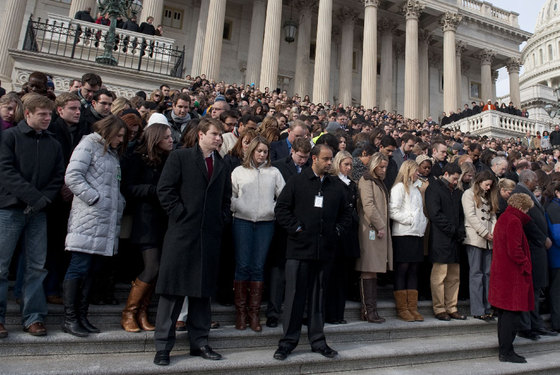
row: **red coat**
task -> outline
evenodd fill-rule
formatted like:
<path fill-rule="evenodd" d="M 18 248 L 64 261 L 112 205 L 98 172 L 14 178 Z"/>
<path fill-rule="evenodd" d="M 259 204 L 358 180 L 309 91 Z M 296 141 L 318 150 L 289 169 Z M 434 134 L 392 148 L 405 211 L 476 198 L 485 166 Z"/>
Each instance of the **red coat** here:
<path fill-rule="evenodd" d="M 530 249 L 524 232 L 523 226 L 531 220 L 529 216 L 518 209 L 508 206 L 504 213 L 500 216 L 494 228 L 493 249 L 493 255 L 490 273 L 489 301 L 493 306 L 510 311 L 532 311 L 534 307 L 534 298 Z"/>

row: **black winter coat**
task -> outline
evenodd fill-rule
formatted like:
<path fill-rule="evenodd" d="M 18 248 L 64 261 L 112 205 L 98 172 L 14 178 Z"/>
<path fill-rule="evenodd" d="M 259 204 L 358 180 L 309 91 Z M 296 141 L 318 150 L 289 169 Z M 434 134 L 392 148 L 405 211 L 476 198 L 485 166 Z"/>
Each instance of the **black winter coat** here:
<path fill-rule="evenodd" d="M 38 133 L 27 124 L 25 120 L 21 120 L 18 125 L 2 132 L 2 140 L 0 144 L 0 208 L 18 207 L 20 208 L 33 207 L 34 211 L 39 211 L 45 208 L 46 204 L 54 200 L 63 184 L 65 168 L 60 144 L 54 137 L 52 133 L 45 131 Z"/>
<path fill-rule="evenodd" d="M 354 181 L 350 181 L 350 185 L 346 185 L 339 177 L 337 182 L 342 186 L 345 193 L 346 201 L 351 209 L 351 214 L 352 218 L 350 226 L 345 230 L 339 238 L 337 250 L 341 256 L 353 258 L 360 258 L 360 253 L 359 242 L 358 238 L 359 218 L 357 210 L 357 205 L 358 189 L 357 185 Z"/>
<path fill-rule="evenodd" d="M 430 223 L 429 253 L 432 263 L 442 263 L 447 264 L 460 262 L 460 246 L 465 236 L 464 217 L 461 199 L 462 195 L 462 191 L 456 188 L 452 191 L 448 188 L 448 183 L 440 178 L 431 180 L 425 193 L 426 206 Z"/>
<path fill-rule="evenodd" d="M 325 176 L 322 182 L 315 174 L 311 168 L 307 168 L 297 175 L 288 180 L 276 203 L 275 211 L 277 222 L 286 229 L 288 236 L 286 254 L 286 259 L 311 260 L 320 260 L 324 261 L 333 259 L 335 254 L 337 233 L 342 233 L 351 225 L 351 208 L 346 202 L 345 192 L 334 176 Z M 320 192 L 323 199 L 322 208 L 315 207 L 315 198 Z M 301 232 L 296 230 L 301 227 Z"/>
<path fill-rule="evenodd" d="M 167 159 L 158 184 L 157 191 L 162 206 L 169 216 L 168 229 L 165 235 L 156 292 L 160 294 L 199 297 L 210 297 L 215 292 L 218 275 L 221 239 L 224 222 L 230 217 L 231 181 L 228 168 L 217 152 L 214 152 L 213 174 L 208 181 L 206 164 L 201 151 L 198 145 L 192 148 L 173 151 Z"/>
<path fill-rule="evenodd" d="M 77 124 L 76 124 L 72 135 L 71 129 L 61 117 L 59 117 L 49 125 L 48 130 L 53 133 L 55 138 L 58 140 L 61 145 L 65 166 L 67 166 L 69 162 L 72 153 L 82 138 L 82 137 L 91 133 L 91 129 L 85 122 L 81 121 Z"/>
<path fill-rule="evenodd" d="M 147 163 L 147 156 L 134 152 L 121 160 L 122 178 L 121 190 L 126 199 L 128 212 L 131 212 L 133 218 L 131 236 L 131 243 L 139 245 L 151 245 L 157 248 L 161 248 L 167 227 L 167 216 L 160 203 L 157 194 L 157 185 L 164 165 L 164 161 L 158 166 L 152 166 Z"/>
<path fill-rule="evenodd" d="M 548 257 L 547 250 L 545 246 L 546 239 L 548 238 L 548 225 L 543 206 L 536 200 L 534 196 L 526 186 L 518 184 L 511 194 L 520 193 L 529 195 L 533 201 L 534 205 L 527 213 L 532 220 L 524 225 L 524 231 L 530 247 L 533 279 L 533 288 L 543 288 L 548 286 Z"/>

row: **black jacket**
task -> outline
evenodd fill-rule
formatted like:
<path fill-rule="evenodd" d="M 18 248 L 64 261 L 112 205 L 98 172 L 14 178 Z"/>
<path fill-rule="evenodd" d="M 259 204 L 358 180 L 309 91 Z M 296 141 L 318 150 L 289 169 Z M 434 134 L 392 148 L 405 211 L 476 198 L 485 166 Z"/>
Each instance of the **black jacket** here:
<path fill-rule="evenodd" d="M 557 131 L 555 130 L 551 132 L 549 137 L 551 145 L 554 146 L 560 145 L 560 131 Z"/>
<path fill-rule="evenodd" d="M 231 181 L 228 168 L 217 152 L 214 152 L 214 163 L 212 177 L 208 180 L 206 163 L 198 145 L 192 148 L 173 151 L 168 157 L 159 180 L 157 190 L 161 205 L 169 216 L 168 227 L 164 240 L 156 292 L 160 294 L 197 297 L 211 297 L 215 292 L 219 266 L 222 231 L 224 224 L 230 217 Z"/>
<path fill-rule="evenodd" d="M 41 211 L 46 205 L 54 200 L 62 186 L 65 172 L 61 147 L 59 143 L 49 131 L 38 133 L 27 124 L 25 120 L 21 120 L 17 126 L 3 131 L 0 147 L 0 208 L 17 207 L 21 208 L 32 207 L 35 212 Z"/>
<path fill-rule="evenodd" d="M 151 35 L 155 35 L 155 28 L 153 25 L 146 22 L 142 22 L 139 28 L 139 32 L 145 34 Z"/>
<path fill-rule="evenodd" d="M 146 158 L 142 155 L 136 152 L 132 152 L 121 160 L 122 178 L 121 190 L 126 199 L 127 207 L 133 218 L 131 236 L 131 243 L 142 245 L 150 245 L 161 249 L 165 232 L 167 228 L 167 216 L 160 203 L 157 194 L 157 185 L 164 165 L 164 161 L 158 166 L 149 165 Z"/>
<path fill-rule="evenodd" d="M 448 186 L 448 183 L 440 178 L 431 180 L 425 193 L 426 206 L 430 223 L 429 250 L 430 258 L 433 263 L 459 263 L 460 259 L 459 249 L 462 242 L 465 237 L 464 216 L 461 200 L 462 195 L 462 191 L 456 188 L 452 192 Z"/>
<path fill-rule="evenodd" d="M 440 164 L 439 162 L 434 160 L 434 162 L 431 171 L 431 177 L 438 178 L 443 175 L 443 170 L 445 166 L 447 163 L 447 161 L 442 162 L 440 166 Z"/>
<path fill-rule="evenodd" d="M 288 236 L 286 254 L 286 259 L 311 260 L 320 260 L 324 261 L 333 259 L 335 252 L 338 233 L 342 234 L 351 224 L 351 207 L 347 204 L 345 192 L 334 176 L 325 176 L 322 182 L 315 174 L 311 168 L 307 168 L 297 175 L 288 180 L 276 203 L 275 211 L 277 222 L 286 229 Z M 322 208 L 315 207 L 316 196 L 320 193 L 323 198 Z"/>
<path fill-rule="evenodd" d="M 389 192 L 390 192 L 396 178 L 398 174 L 399 168 L 395 160 L 391 157 L 389 157 L 389 160 L 386 172 L 385 178 L 383 181 L 388 191 Z"/>
<path fill-rule="evenodd" d="M 126 30 L 127 30 L 135 32 L 139 32 L 139 26 L 135 21 L 127 20 L 124 24 L 122 28 Z"/>
<path fill-rule="evenodd" d="M 275 161 L 271 164 L 279 170 L 283 177 L 285 182 L 286 182 L 293 176 L 298 174 L 296 167 L 291 155 L 286 157 Z M 308 160 L 306 164 L 302 168 L 302 170 L 310 166 L 310 161 Z"/>
<path fill-rule="evenodd" d="M 529 195 L 533 201 L 534 205 L 527 214 L 533 219 L 524 225 L 524 230 L 531 252 L 531 257 L 533 281 L 534 288 L 543 288 L 548 286 L 548 264 L 547 251 L 545 244 L 548 234 L 548 224 L 545 215 L 545 211 L 542 205 L 536 200 L 534 196 L 527 187 L 519 183 L 511 194 L 520 193 Z"/>
<path fill-rule="evenodd" d="M 286 138 L 278 141 L 272 142 L 270 146 L 270 150 L 271 160 L 274 161 L 285 158 L 290 155 L 290 150 L 288 146 Z"/>
<path fill-rule="evenodd" d="M 61 144 L 63 157 L 65 165 L 66 167 L 68 164 L 73 151 L 80 141 L 82 137 L 91 133 L 91 129 L 86 123 L 81 121 L 77 124 L 70 128 L 63 119 L 59 117 L 49 125 L 48 131 L 52 132 L 57 141 Z"/>

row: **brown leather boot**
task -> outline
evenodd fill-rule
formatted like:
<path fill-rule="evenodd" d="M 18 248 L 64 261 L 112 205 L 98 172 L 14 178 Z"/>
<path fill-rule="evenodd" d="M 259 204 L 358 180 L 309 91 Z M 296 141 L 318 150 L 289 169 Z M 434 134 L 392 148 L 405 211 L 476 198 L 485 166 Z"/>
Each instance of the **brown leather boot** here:
<path fill-rule="evenodd" d="M 381 323 L 385 322 L 385 319 L 379 316 L 377 310 L 377 278 L 369 279 L 364 279 L 360 278 L 360 290 L 362 306 L 361 310 L 362 314 L 361 319 L 372 323 Z"/>
<path fill-rule="evenodd" d="M 248 285 L 248 281 L 240 281 L 234 280 L 234 302 L 236 309 L 236 321 L 235 328 L 239 330 L 245 330 L 246 328 L 248 316 L 247 315 L 247 307 Z"/>
<path fill-rule="evenodd" d="M 155 285 L 154 283 L 150 283 L 146 288 L 140 303 L 137 316 L 137 321 L 140 328 L 145 331 L 155 331 L 155 326 L 150 323 L 148 319 L 148 310 Z"/>
<path fill-rule="evenodd" d="M 137 313 L 144 291 L 145 287 L 142 285 L 149 285 L 137 279 L 132 282 L 132 287 L 129 294 L 126 305 L 122 312 L 121 325 L 124 330 L 128 332 L 141 332 L 137 322 L 136 317 Z"/>
<path fill-rule="evenodd" d="M 418 312 L 418 306 L 417 308 L 418 300 L 418 291 L 416 290 L 407 290 L 408 311 L 411 313 L 414 318 L 415 321 L 424 321 L 424 319 L 422 315 Z"/>
<path fill-rule="evenodd" d="M 248 305 L 249 324 L 251 329 L 256 332 L 262 332 L 262 327 L 260 324 L 260 320 L 259 316 L 263 290 L 264 286 L 264 282 L 250 281 L 249 284 L 249 307 Z"/>
<path fill-rule="evenodd" d="M 396 306 L 397 314 L 399 319 L 409 322 L 413 322 L 414 318 L 412 314 L 408 311 L 407 296 L 407 290 L 400 290 L 394 291 L 394 295 Z"/>

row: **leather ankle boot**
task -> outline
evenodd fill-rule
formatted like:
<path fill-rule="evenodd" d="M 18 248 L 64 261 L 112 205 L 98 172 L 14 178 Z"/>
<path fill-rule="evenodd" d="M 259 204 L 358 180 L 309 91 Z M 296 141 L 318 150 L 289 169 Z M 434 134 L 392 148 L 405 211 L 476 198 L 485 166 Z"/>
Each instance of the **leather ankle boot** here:
<path fill-rule="evenodd" d="M 250 281 L 249 284 L 249 308 L 248 306 L 249 324 L 251 329 L 256 332 L 261 332 L 262 328 L 259 316 L 263 290 L 264 286 L 263 282 L 254 281 Z"/>
<path fill-rule="evenodd" d="M 79 323 L 77 306 L 79 298 L 81 280 L 78 279 L 63 280 L 63 292 L 64 314 L 64 320 L 62 324 L 62 330 L 67 333 L 71 334 L 78 337 L 85 337 L 89 335 L 89 332 Z"/>
<path fill-rule="evenodd" d="M 407 290 L 398 290 L 394 291 L 394 295 L 396 306 L 397 314 L 399 319 L 409 322 L 413 322 L 414 318 L 412 314 L 408 311 L 407 296 Z"/>
<path fill-rule="evenodd" d="M 234 280 L 234 302 L 236 310 L 236 321 L 235 328 L 239 330 L 245 330 L 246 328 L 248 316 L 247 316 L 248 282 L 246 281 L 242 281 Z"/>
<path fill-rule="evenodd" d="M 362 306 L 361 310 L 362 314 L 362 320 L 364 320 L 373 323 L 381 323 L 385 322 L 385 319 L 379 316 L 377 310 L 377 278 L 371 279 L 360 279 L 360 290 Z"/>
<path fill-rule="evenodd" d="M 129 294 L 126 305 L 122 312 L 121 323 L 122 328 L 128 332 L 141 332 L 137 322 L 137 314 L 141 300 L 143 295 L 144 289 L 141 285 L 143 284 L 148 285 L 137 278 L 136 280 L 132 282 L 132 287 Z"/>
<path fill-rule="evenodd" d="M 145 331 L 155 331 L 155 326 L 150 323 L 148 319 L 148 311 L 151 299 L 152 294 L 155 287 L 154 283 L 147 284 L 145 283 L 147 286 L 144 290 L 142 298 L 139 307 L 137 317 L 137 321 L 140 328 Z"/>
<path fill-rule="evenodd" d="M 424 319 L 422 315 L 418 312 L 418 291 L 416 290 L 407 290 L 407 298 L 408 310 L 412 315 L 413 316 L 415 321 L 424 321 Z"/>

